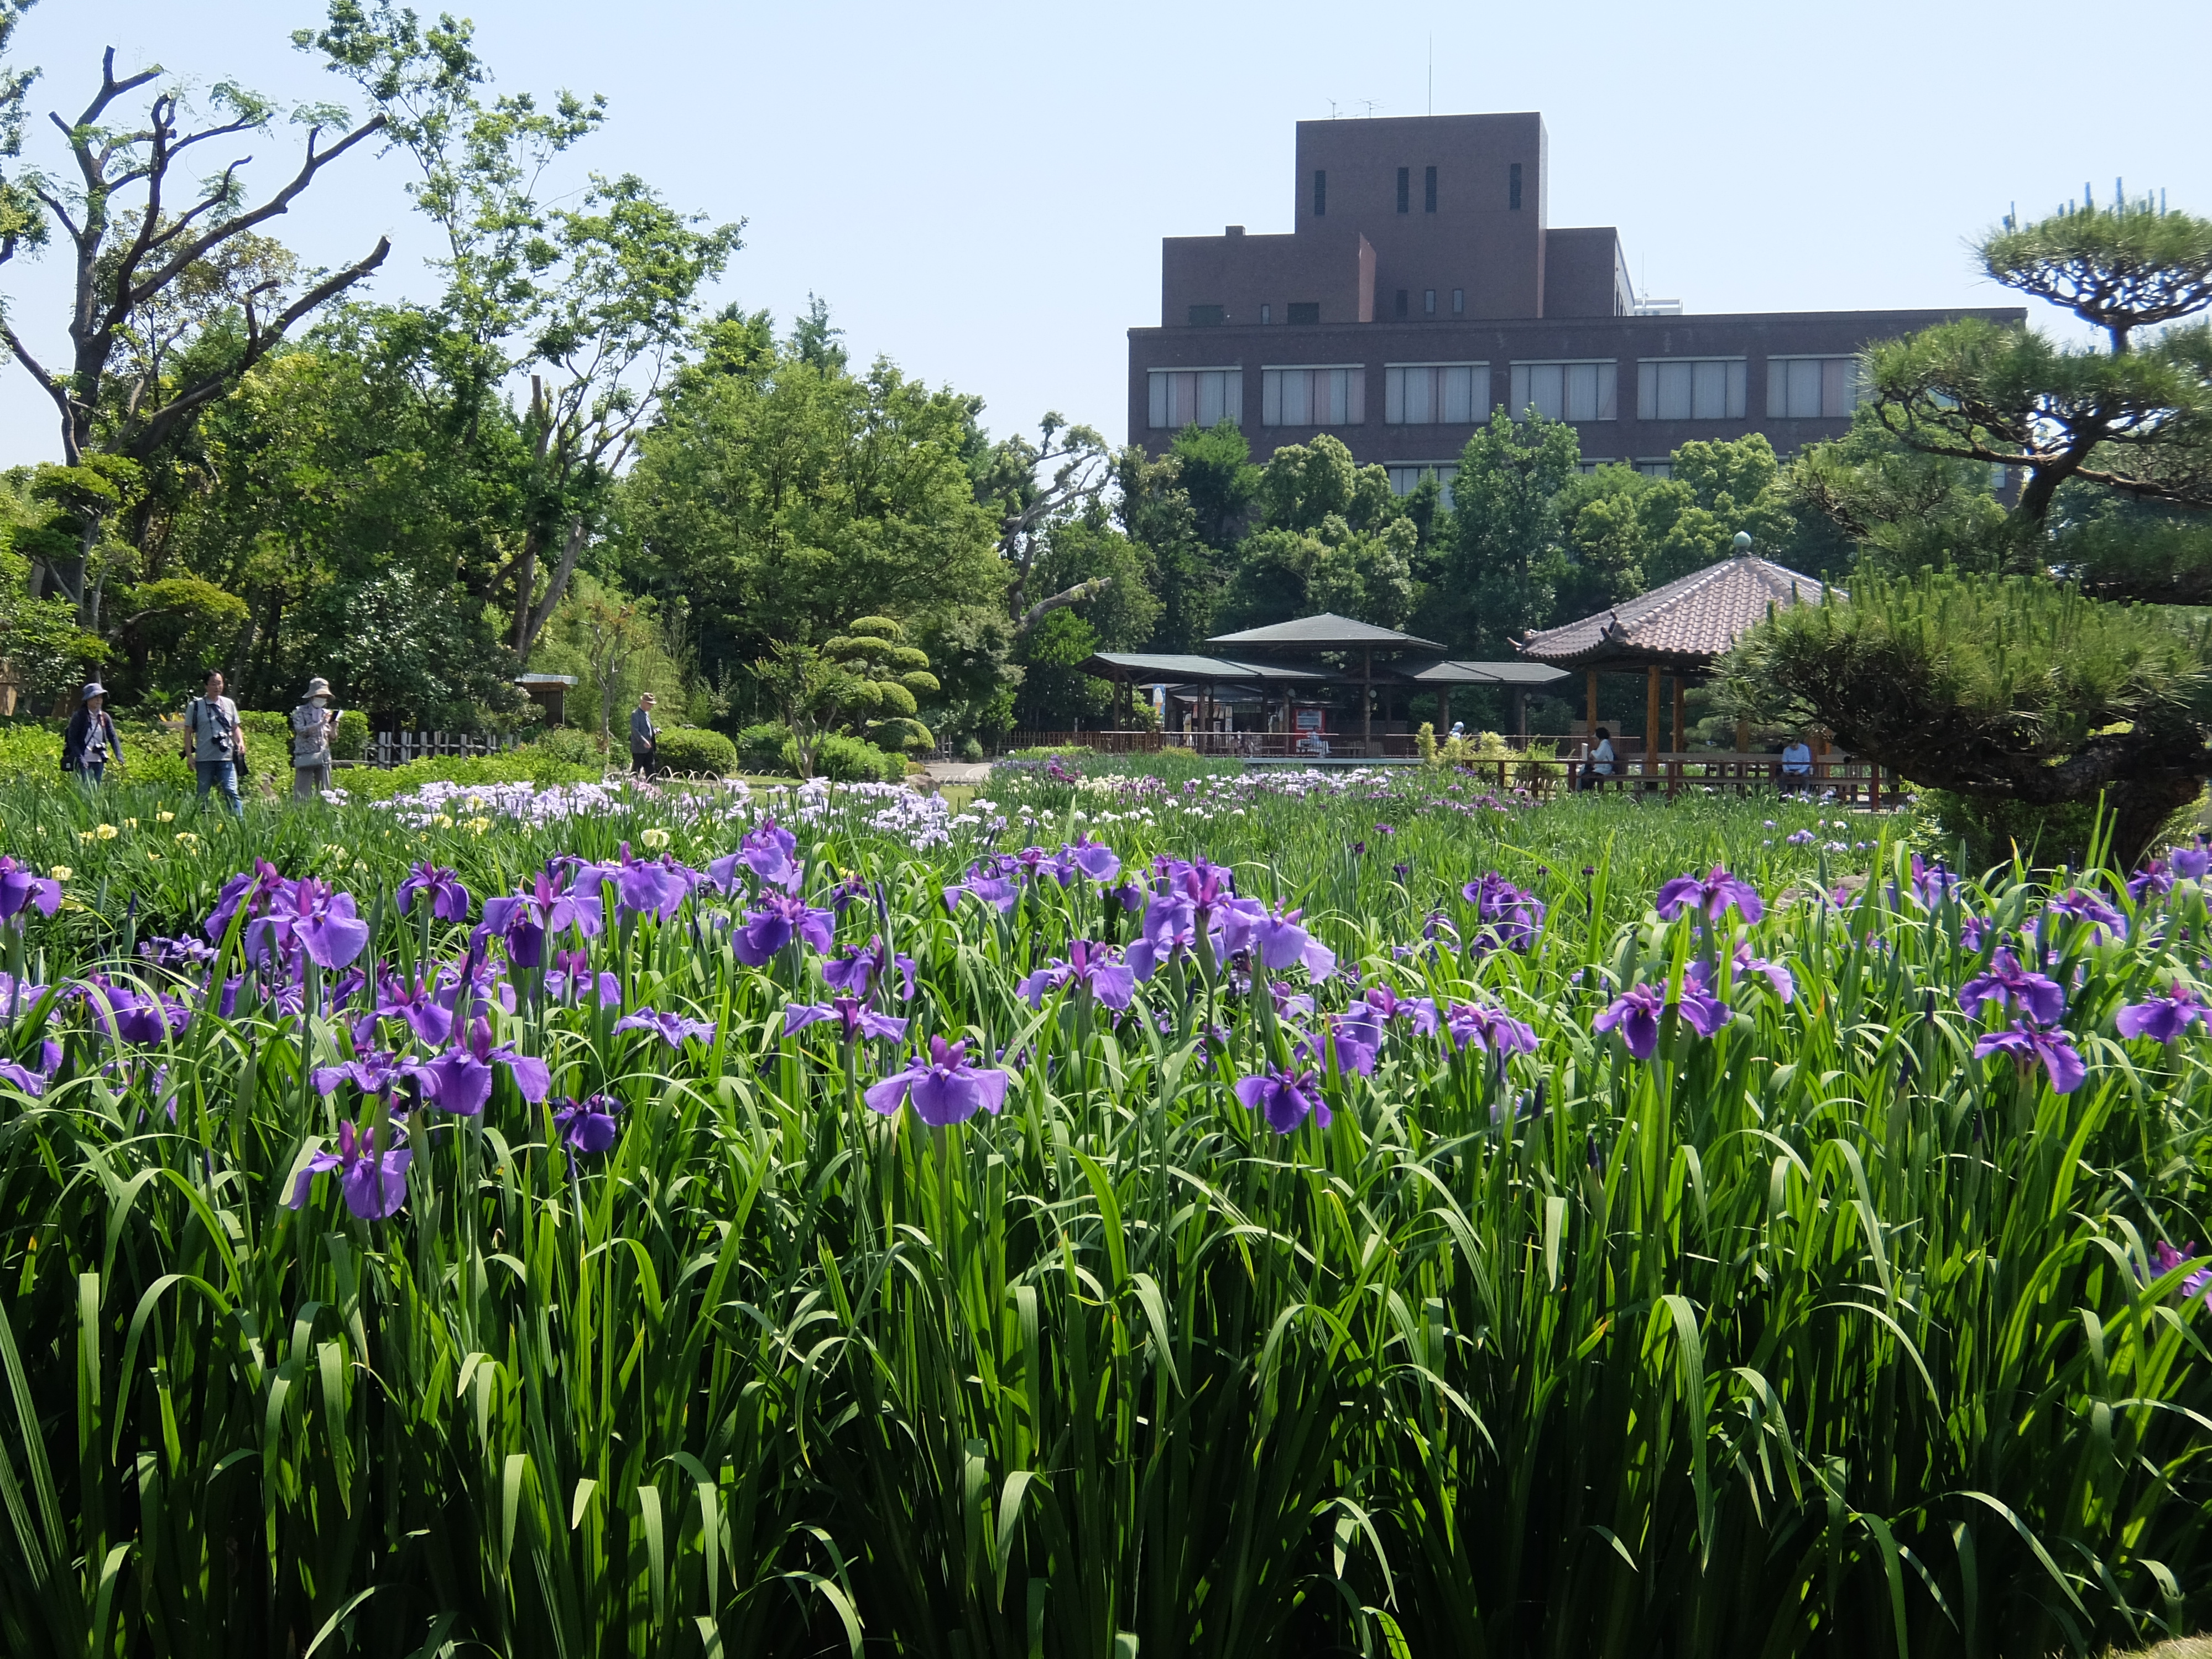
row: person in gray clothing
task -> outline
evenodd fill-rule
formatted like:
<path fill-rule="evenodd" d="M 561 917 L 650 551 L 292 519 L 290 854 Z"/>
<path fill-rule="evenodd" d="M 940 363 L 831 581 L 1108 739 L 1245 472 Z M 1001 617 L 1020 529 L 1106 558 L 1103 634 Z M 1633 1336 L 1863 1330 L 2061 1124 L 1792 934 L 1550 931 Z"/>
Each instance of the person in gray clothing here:
<path fill-rule="evenodd" d="M 62 769 L 76 775 L 88 786 L 96 786 L 102 781 L 106 763 L 111 758 L 121 765 L 121 744 L 112 716 L 105 710 L 105 688 L 95 681 L 83 686 L 80 709 L 73 717 L 64 732 Z"/>
<path fill-rule="evenodd" d="M 634 771 L 641 775 L 650 775 L 656 768 L 658 730 L 652 717 L 656 698 L 651 692 L 641 694 L 638 705 L 630 716 L 629 740 Z"/>
<path fill-rule="evenodd" d="M 246 746 L 234 702 L 224 696 L 225 677 L 219 672 L 209 674 L 203 696 L 193 700 L 185 714 L 185 726 L 191 735 L 190 751 L 197 765 L 199 801 L 204 802 L 210 790 L 218 790 L 235 815 L 244 815 L 238 787 L 237 763 L 245 757 Z"/>
<path fill-rule="evenodd" d="M 328 681 L 319 677 L 311 680 L 302 702 L 290 714 L 295 776 L 294 798 L 302 801 L 313 799 L 330 786 L 331 755 L 331 740 L 337 717 Z"/>

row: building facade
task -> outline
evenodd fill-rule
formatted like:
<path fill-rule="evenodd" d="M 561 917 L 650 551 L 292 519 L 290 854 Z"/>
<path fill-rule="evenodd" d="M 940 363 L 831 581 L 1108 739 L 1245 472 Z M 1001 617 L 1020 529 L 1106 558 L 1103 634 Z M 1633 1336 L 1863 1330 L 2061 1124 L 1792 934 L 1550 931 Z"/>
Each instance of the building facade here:
<path fill-rule="evenodd" d="M 1236 420 L 1258 457 L 1326 432 L 1342 439 L 1360 464 L 1382 463 L 1401 494 L 1432 467 L 1447 482 L 1470 433 L 1498 406 L 1571 421 L 1586 464 L 1615 459 L 1660 472 L 1680 443 L 1764 433 L 1781 454 L 1846 433 L 1858 394 L 1856 354 L 1867 345 L 1964 314 L 2020 324 L 2021 308 L 1685 315 L 1677 302 L 1638 302 L 1616 230 L 1547 225 L 1546 131 L 1538 113 L 1307 121 L 1297 125 L 1296 201 L 1290 234 L 1252 235 L 1233 224 L 1220 236 L 1163 239 L 1161 325 L 1129 330 L 1129 437 L 1157 453 L 1185 425 Z"/>

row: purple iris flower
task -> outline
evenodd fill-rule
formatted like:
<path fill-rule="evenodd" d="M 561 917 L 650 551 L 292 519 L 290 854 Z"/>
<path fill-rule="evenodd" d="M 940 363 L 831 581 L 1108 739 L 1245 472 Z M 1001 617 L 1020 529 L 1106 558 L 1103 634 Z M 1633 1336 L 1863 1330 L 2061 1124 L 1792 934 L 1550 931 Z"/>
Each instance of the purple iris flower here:
<path fill-rule="evenodd" d="M 1802 829 L 1791 833 L 1784 838 L 1786 844 L 1793 846 L 1809 846 L 1816 841 L 1817 837 L 1814 831 L 1808 829 Z"/>
<path fill-rule="evenodd" d="M 1118 903 L 1125 912 L 1133 912 L 1143 908 L 1146 896 L 1145 890 L 1135 882 L 1124 882 L 1110 890 L 1107 896 L 1109 900 Z"/>
<path fill-rule="evenodd" d="M 380 977 L 374 1018 L 402 1018 L 420 1041 L 433 1048 L 442 1046 L 451 1035 L 453 1010 L 440 1000 L 437 986 L 420 975 L 410 982 L 386 970 Z"/>
<path fill-rule="evenodd" d="M 1656 1051 L 1661 1015 L 1671 1007 L 1690 1028 L 1705 1038 L 1713 1036 L 1731 1018 L 1731 1008 L 1711 994 L 1705 965 L 1698 962 L 1686 970 L 1678 995 L 1669 1000 L 1662 987 L 1644 983 L 1634 985 L 1594 1019 L 1592 1028 L 1601 1032 L 1618 1029 L 1632 1058 L 1649 1060 Z"/>
<path fill-rule="evenodd" d="M 2045 915 L 2058 916 L 2096 928 L 2100 939 L 2124 932 L 2124 920 L 2112 906 L 2094 894 L 2077 887 L 2051 900 L 2045 907 Z"/>
<path fill-rule="evenodd" d="M 602 971 L 595 978 L 590 969 L 587 951 L 556 951 L 553 968 L 545 981 L 547 993 L 559 1001 L 580 1000 L 588 995 L 603 1006 L 618 1006 L 622 999 L 619 981 L 613 973 Z"/>
<path fill-rule="evenodd" d="M 62 1063 L 64 1056 L 61 1046 L 50 1038 L 41 1042 L 40 1066 L 36 1071 L 12 1060 L 0 1062 L 0 1079 L 13 1084 L 23 1092 L 34 1098 L 41 1096 Z"/>
<path fill-rule="evenodd" d="M 832 908 L 840 918 L 852 903 L 866 899 L 868 896 L 868 884 L 857 872 L 847 872 L 832 890 L 830 896 Z"/>
<path fill-rule="evenodd" d="M 152 966 L 183 972 L 205 969 L 212 964 L 218 952 L 211 946 L 185 934 L 174 937 L 155 936 L 139 942 L 137 954 Z M 6 993 L 4 984 L 0 984 L 0 1000 L 4 1000 Z"/>
<path fill-rule="evenodd" d="M 1316 1073 L 1310 1070 L 1291 1071 L 1273 1067 L 1263 1074 L 1239 1079 L 1233 1086 L 1235 1093 L 1245 1108 L 1260 1111 L 1271 1129 L 1282 1135 L 1295 1132 L 1310 1114 L 1322 1129 L 1330 1127 L 1334 1118 L 1320 1088 Z"/>
<path fill-rule="evenodd" d="M 1593 1020 L 1593 1030 L 1602 1032 L 1618 1030 L 1632 1057 L 1639 1060 L 1649 1060 L 1656 1050 L 1660 1018 L 1666 1006 L 1662 990 L 1646 982 L 1633 985 Z"/>
<path fill-rule="evenodd" d="M 740 962 L 753 968 L 764 965 L 794 939 L 817 951 L 827 952 L 831 947 L 835 918 L 830 910 L 809 907 L 800 896 L 774 890 L 764 894 L 761 906 L 746 913 L 743 924 L 732 931 L 732 950 Z"/>
<path fill-rule="evenodd" d="M 2194 1259 L 2197 1249 L 2193 1243 L 2178 1250 L 2162 1239 L 2154 1249 L 2154 1275 L 2161 1279 Z M 2200 1267 L 2183 1281 L 2179 1292 L 2184 1304 L 2203 1296 L 2208 1308 L 2212 1308 L 2212 1267 Z"/>
<path fill-rule="evenodd" d="M 1973 1058 L 1984 1058 L 2000 1052 L 2009 1055 L 2024 1078 L 2039 1063 L 2045 1067 L 2054 1091 L 2063 1094 L 2075 1090 L 2086 1076 L 2086 1066 L 2066 1031 L 2036 1030 L 2017 1020 L 2008 1029 L 1984 1035 L 1974 1045 Z"/>
<path fill-rule="evenodd" d="M 305 1206 L 316 1176 L 337 1170 L 343 1200 L 355 1215 L 365 1220 L 382 1219 L 396 1213 L 405 1200 L 406 1171 L 411 1160 L 411 1151 L 405 1148 L 380 1151 L 364 1145 L 352 1121 L 340 1122 L 338 1151 L 317 1152 L 302 1169 L 288 1203 L 295 1211 Z"/>
<path fill-rule="evenodd" d="M 2212 866 L 2212 844 L 2204 835 L 2200 834 L 2193 844 L 2186 847 L 2176 846 L 2170 849 L 2170 862 L 2173 875 L 2178 878 L 2203 879 Z"/>
<path fill-rule="evenodd" d="M 1079 939 L 1071 941 L 1067 958 L 1054 960 L 1021 980 L 1016 992 L 1034 1008 L 1041 1008 L 1046 993 L 1073 985 L 1087 990 L 1102 1005 L 1118 1012 L 1127 1010 L 1133 998 L 1136 981 L 1133 970 L 1122 962 L 1120 951 L 1102 943 Z"/>
<path fill-rule="evenodd" d="M 1188 924 L 1178 929 L 1172 926 L 1170 918 L 1164 917 L 1158 927 L 1140 929 L 1139 937 L 1129 945 L 1126 957 L 1132 972 L 1139 981 L 1150 980 L 1162 964 L 1194 948 L 1194 930 Z"/>
<path fill-rule="evenodd" d="M 788 1036 L 814 1024 L 833 1020 L 840 1023 L 842 1036 L 848 1042 L 865 1037 L 902 1038 L 908 1024 L 908 1018 L 879 1014 L 855 996 L 842 995 L 832 999 L 830 1005 L 792 1003 L 785 1011 L 785 1035 Z"/>
<path fill-rule="evenodd" d="M 249 919 L 267 911 L 272 903 L 288 891 L 290 884 L 267 860 L 257 859 L 253 871 L 236 873 L 228 879 L 218 893 L 216 905 L 204 924 L 204 932 L 211 942 L 220 943 L 234 919 L 243 910 Z M 0 887 L 0 902 L 4 902 L 4 887 Z"/>
<path fill-rule="evenodd" d="M 243 943 L 247 960 L 264 963 L 290 960 L 297 951 L 325 969 L 341 969 L 349 964 L 368 944 L 369 926 L 357 917 L 356 901 L 350 893 L 337 892 L 313 878 L 287 883 L 285 891 L 274 896 L 268 912 L 247 924 Z"/>
<path fill-rule="evenodd" d="M 2023 968 L 2013 950 L 2000 947 L 1994 953 L 1989 971 L 1967 981 L 1958 994 L 1960 1006 L 1967 1014 L 1978 1017 L 1984 1002 L 2016 1006 L 2039 1025 L 2056 1023 L 2064 1012 L 2064 991 L 2048 976 Z"/>
<path fill-rule="evenodd" d="M 427 1091 L 441 1109 L 458 1115 L 472 1116 L 481 1114 L 491 1096 L 495 1064 L 506 1066 L 522 1097 L 533 1104 L 543 1101 L 550 1091 L 550 1072 L 544 1059 L 519 1054 L 511 1044 L 493 1045 L 489 1024 L 480 1016 L 471 1022 L 453 1048 L 441 1054 L 422 1066 Z"/>
<path fill-rule="evenodd" d="M 594 1155 L 605 1152 L 614 1144 L 619 1132 L 615 1115 L 619 1107 L 609 1096 L 596 1093 L 581 1101 L 564 1097 L 552 1115 L 556 1133 L 572 1152 Z"/>
<path fill-rule="evenodd" d="M 1019 899 L 1019 889 L 1013 878 L 1021 869 L 1018 860 L 1001 855 L 972 862 L 962 880 L 942 889 L 947 913 L 957 911 L 962 896 L 969 896 L 994 907 L 1003 915 L 1010 913 Z"/>
<path fill-rule="evenodd" d="M 1753 955 L 1747 941 L 1739 941 L 1733 954 L 1734 975 L 1740 980 L 1754 976 L 1764 978 L 1781 1002 L 1786 1005 L 1793 1002 L 1795 992 L 1794 975 L 1786 965 Z"/>
<path fill-rule="evenodd" d="M 2124 1038 L 2148 1038 L 2169 1045 L 2179 1040 L 2191 1025 L 2207 1018 L 2207 1008 L 2191 990 L 2176 982 L 2172 994 L 2123 1007 L 2116 1016 L 2118 1032 Z"/>
<path fill-rule="evenodd" d="M 2148 896 L 2171 894 L 2174 879 L 2173 872 L 2167 860 L 2162 857 L 2154 858 L 2128 880 L 2127 888 L 2132 900 L 2139 905 Z"/>
<path fill-rule="evenodd" d="M 1930 865 L 1919 854 L 1914 854 L 1911 862 L 1911 884 L 1915 898 L 1923 908 L 1935 909 L 1942 900 L 1958 898 L 1960 884 L 1960 878 L 1946 867 L 1940 859 Z"/>
<path fill-rule="evenodd" d="M 866 948 L 848 945 L 841 954 L 825 958 L 822 967 L 825 982 L 834 990 L 865 998 L 874 978 L 885 975 L 895 967 L 902 979 L 902 1000 L 910 1000 L 915 997 L 916 966 L 910 956 L 890 953 L 879 934 L 872 938 Z"/>
<path fill-rule="evenodd" d="M 1401 998 L 1391 986 L 1379 985 L 1369 988 L 1363 994 L 1363 1001 L 1382 1020 L 1409 1019 L 1416 1034 L 1424 1036 L 1435 1034 L 1440 1019 L 1434 1000 L 1427 997 Z"/>
<path fill-rule="evenodd" d="M 1063 855 L 1081 875 L 1101 883 L 1111 882 L 1120 874 L 1122 866 L 1118 854 L 1109 846 L 1092 841 L 1086 831 L 1082 831 L 1063 850 Z"/>
<path fill-rule="evenodd" d="M 1960 948 L 1978 953 L 1988 941 L 1995 931 L 1995 925 L 1987 919 L 1969 914 L 1962 919 L 1960 932 Z"/>
<path fill-rule="evenodd" d="M 664 922 L 674 915 L 690 892 L 696 879 L 696 873 L 665 855 L 659 860 L 638 860 L 632 855 L 628 841 L 621 842 L 617 863 L 579 866 L 571 882 L 571 892 L 595 893 L 602 882 L 611 883 L 616 890 L 617 916 L 649 915 Z"/>
<path fill-rule="evenodd" d="M 1273 970 L 1304 964 L 1316 981 L 1328 979 L 1334 970 L 1335 955 L 1299 925 L 1302 910 L 1270 909 L 1254 899 L 1233 899 L 1221 906 L 1223 941 L 1228 953 L 1252 951 L 1263 968 Z"/>
<path fill-rule="evenodd" d="M 99 974 L 86 978 L 76 994 L 93 1007 L 95 1023 L 119 1042 L 137 1046 L 150 1046 L 185 1028 L 191 1014 L 185 1004 L 155 993 L 143 993 Z"/>
<path fill-rule="evenodd" d="M 802 867 L 796 860 L 796 838 L 769 817 L 742 838 L 737 852 L 710 862 L 707 871 L 709 882 L 726 894 L 735 890 L 739 866 L 748 869 L 763 884 L 788 890 L 797 890 L 803 879 Z"/>
<path fill-rule="evenodd" d="M 1346 1014 L 1329 1017 L 1324 1023 L 1320 1039 L 1301 1035 L 1293 1045 L 1294 1055 L 1302 1061 L 1312 1062 L 1332 1057 L 1340 1073 L 1371 1076 L 1379 1056 L 1380 1024 L 1360 1017 L 1357 1009 Z"/>
<path fill-rule="evenodd" d="M 0 922 L 19 920 L 27 907 L 34 907 L 43 915 L 51 918 L 58 910 L 61 896 L 60 882 L 39 874 L 28 866 L 21 865 L 11 856 L 0 856 Z"/>
<path fill-rule="evenodd" d="M 371 1049 L 341 1065 L 314 1068 L 312 1080 L 318 1092 L 327 1097 L 343 1082 L 349 1082 L 365 1096 L 380 1097 L 387 1095 L 410 1079 L 420 1077 L 424 1070 L 422 1063 L 413 1059 Z"/>
<path fill-rule="evenodd" d="M 1673 1006 L 1682 1019 L 1702 1036 L 1711 1037 L 1731 1018 L 1732 1009 L 1711 993 L 1711 970 L 1705 962 L 1694 962 L 1685 971 L 1681 988 Z"/>
<path fill-rule="evenodd" d="M 449 922 L 465 921 L 471 908 L 471 896 L 454 871 L 422 860 L 413 865 L 407 878 L 400 884 L 396 895 L 397 908 L 403 915 L 410 913 L 412 902 L 418 893 L 428 896 L 431 902 L 431 914 L 436 920 Z"/>
<path fill-rule="evenodd" d="M 947 1042 L 942 1036 L 932 1036 L 927 1054 L 916 1054 L 905 1069 L 870 1087 L 863 1097 L 870 1108 L 887 1116 L 896 1113 L 902 1103 L 910 1099 L 917 1116 L 927 1125 L 936 1128 L 967 1120 L 981 1109 L 996 1115 L 1002 1108 L 1008 1082 L 1006 1071 L 978 1067 L 967 1057 L 965 1042 Z"/>
<path fill-rule="evenodd" d="M 673 1012 L 659 1012 L 647 1006 L 615 1022 L 614 1031 L 639 1030 L 657 1032 L 672 1049 L 680 1050 L 687 1039 L 695 1038 L 711 1048 L 714 1041 L 716 1027 L 713 1023 L 685 1018 Z"/>
<path fill-rule="evenodd" d="M 1763 902 L 1755 890 L 1717 865 L 1706 876 L 1684 875 L 1663 883 L 1656 899 L 1656 911 L 1662 920 L 1671 920 L 1687 910 L 1695 910 L 1709 922 L 1720 922 L 1729 909 L 1735 908 L 1746 922 L 1757 923 L 1764 915 Z"/>
<path fill-rule="evenodd" d="M 1474 907 L 1481 926 L 1476 937 L 1479 946 L 1492 941 L 1504 948 L 1524 954 L 1532 949 L 1547 914 L 1547 908 L 1532 895 L 1518 888 L 1502 875 L 1492 871 L 1467 884 L 1462 890 L 1464 899 Z"/>
<path fill-rule="evenodd" d="M 583 937 L 595 936 L 603 930 L 603 902 L 598 894 L 563 889 L 550 868 L 538 872 L 531 884 L 514 896 L 490 898 L 484 902 L 483 920 L 471 939 L 472 946 L 479 946 L 487 936 L 496 935 L 505 943 L 508 960 L 521 969 L 542 965 L 546 938 L 574 927 Z"/>
<path fill-rule="evenodd" d="M 1443 1025 L 1447 1042 L 1455 1053 L 1469 1047 L 1479 1052 L 1492 1052 L 1502 1057 L 1514 1053 L 1534 1054 L 1539 1044 L 1532 1027 L 1500 1010 L 1478 1004 L 1452 1004 L 1444 1013 Z"/>

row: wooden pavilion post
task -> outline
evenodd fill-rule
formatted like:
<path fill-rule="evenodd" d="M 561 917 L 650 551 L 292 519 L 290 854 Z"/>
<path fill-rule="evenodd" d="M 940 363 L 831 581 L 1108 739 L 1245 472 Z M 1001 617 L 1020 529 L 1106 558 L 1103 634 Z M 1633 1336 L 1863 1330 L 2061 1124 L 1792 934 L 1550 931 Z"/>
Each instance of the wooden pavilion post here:
<path fill-rule="evenodd" d="M 1524 744 L 1528 735 L 1528 721 L 1527 690 L 1525 686 L 1516 687 L 1514 694 L 1514 711 L 1517 733 Z"/>
<path fill-rule="evenodd" d="M 1673 693 L 1673 710 L 1671 752 L 1679 757 L 1685 750 L 1685 677 L 1679 672 L 1672 676 Z M 1681 776 L 1682 764 L 1679 758 L 1669 766 L 1669 790 L 1672 793 Z"/>
<path fill-rule="evenodd" d="M 1590 668 L 1586 673 L 1586 702 L 1587 711 L 1586 738 L 1594 748 L 1598 721 L 1598 694 L 1599 673 L 1595 668 Z"/>
<path fill-rule="evenodd" d="M 1647 709 L 1645 751 L 1644 771 L 1646 777 L 1656 776 L 1656 757 L 1660 751 L 1661 726 L 1661 691 L 1662 671 L 1656 663 L 1647 667 Z"/>
<path fill-rule="evenodd" d="M 1449 734 L 1451 722 L 1452 687 L 1448 682 L 1440 685 L 1438 692 L 1440 738 Z"/>
<path fill-rule="evenodd" d="M 1369 648 L 1363 651 L 1363 687 L 1362 707 L 1363 721 L 1362 738 L 1364 745 L 1371 743 L 1372 731 L 1372 650 Z"/>

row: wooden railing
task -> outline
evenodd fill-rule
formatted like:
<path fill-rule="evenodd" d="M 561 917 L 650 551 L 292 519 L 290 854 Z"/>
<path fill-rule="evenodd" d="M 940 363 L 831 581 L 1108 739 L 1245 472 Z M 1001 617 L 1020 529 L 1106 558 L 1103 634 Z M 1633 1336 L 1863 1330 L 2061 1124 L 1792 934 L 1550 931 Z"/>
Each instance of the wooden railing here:
<path fill-rule="evenodd" d="M 521 740 L 518 736 L 464 732 L 405 731 L 376 732 L 372 736 L 365 759 L 370 764 L 384 768 L 401 765 L 415 760 L 438 757 L 467 757 L 488 756 L 520 747 Z"/>

